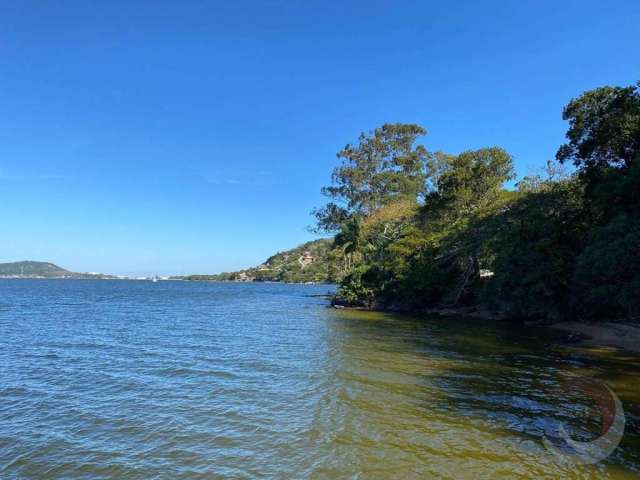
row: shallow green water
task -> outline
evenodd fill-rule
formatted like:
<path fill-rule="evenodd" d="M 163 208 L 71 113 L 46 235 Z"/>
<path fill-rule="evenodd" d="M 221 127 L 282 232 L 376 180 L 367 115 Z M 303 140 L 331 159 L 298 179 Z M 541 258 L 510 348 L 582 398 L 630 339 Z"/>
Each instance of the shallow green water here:
<path fill-rule="evenodd" d="M 65 478 L 182 479 L 278 478 L 295 479 L 528 478 L 623 479 L 640 477 L 640 390 L 638 358 L 608 350 L 585 350 L 548 345 L 556 334 L 478 321 L 406 317 L 329 309 L 318 295 L 327 291 L 327 286 L 161 282 L 0 280 L 0 478 Z M 592 467 L 561 464 L 542 444 L 543 436 L 554 436 L 563 423 L 577 439 L 588 440 L 598 433 L 601 423 L 592 398 L 563 387 L 561 372 L 573 372 L 608 383 L 622 400 L 627 420 L 625 437 L 609 459 Z"/>

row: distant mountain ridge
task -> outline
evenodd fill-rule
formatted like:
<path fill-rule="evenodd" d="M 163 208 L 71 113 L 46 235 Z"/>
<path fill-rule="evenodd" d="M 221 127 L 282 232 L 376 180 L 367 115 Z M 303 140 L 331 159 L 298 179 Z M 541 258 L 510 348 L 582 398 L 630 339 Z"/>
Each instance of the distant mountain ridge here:
<path fill-rule="evenodd" d="M 258 266 L 234 272 L 226 272 L 210 275 L 193 275 L 182 277 L 173 277 L 185 280 L 234 281 L 244 282 L 257 281 L 268 281 L 298 283 L 329 283 L 334 281 L 335 274 L 331 254 L 334 239 L 324 238 L 304 243 L 292 249 L 274 254 L 263 263 Z"/>
<path fill-rule="evenodd" d="M 96 273 L 79 273 L 70 271 L 50 262 L 30 261 L 17 261 L 19 262 L 0 263 L 0 277 L 9 278 L 113 278 L 112 276 Z"/>

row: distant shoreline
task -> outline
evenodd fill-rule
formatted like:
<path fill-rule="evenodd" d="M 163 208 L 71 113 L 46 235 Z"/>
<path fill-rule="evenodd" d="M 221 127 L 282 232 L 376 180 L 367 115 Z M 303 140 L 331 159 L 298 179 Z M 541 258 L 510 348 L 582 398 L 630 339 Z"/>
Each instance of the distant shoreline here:
<path fill-rule="evenodd" d="M 138 278 L 99 276 L 66 276 L 0 276 L 0 280 L 104 280 L 127 281 L 152 281 L 152 278 Z M 160 279 L 157 281 L 180 281 L 177 279 Z"/>
<path fill-rule="evenodd" d="M 334 283 L 328 282 L 290 282 L 270 280 L 254 280 L 250 281 L 230 280 L 193 280 L 182 278 L 158 278 L 156 282 L 165 282 L 170 281 L 190 283 L 214 283 L 237 284 L 275 284 L 298 285 L 335 285 Z M 128 277 L 93 277 L 87 276 L 83 277 L 67 276 L 0 276 L 0 280 L 103 280 L 128 281 L 153 282 L 153 277 L 142 278 Z"/>
<path fill-rule="evenodd" d="M 84 276 L 50 276 L 52 277 L 46 276 L 0 276 L 0 280 L 27 280 L 40 279 L 47 280 L 51 279 L 58 280 L 136 280 L 129 278 L 107 277 L 94 276 L 96 277 Z"/>

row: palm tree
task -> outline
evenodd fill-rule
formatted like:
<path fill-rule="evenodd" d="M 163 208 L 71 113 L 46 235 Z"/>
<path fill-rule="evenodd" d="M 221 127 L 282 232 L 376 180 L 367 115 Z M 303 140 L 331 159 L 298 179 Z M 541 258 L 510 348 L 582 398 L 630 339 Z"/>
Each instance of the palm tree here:
<path fill-rule="evenodd" d="M 354 253 L 357 253 L 361 245 L 360 231 L 361 224 L 360 220 L 357 216 L 353 216 L 341 225 L 341 229 L 334 239 L 334 247 L 342 247 L 345 257 L 345 269 L 350 270 L 352 266 Z"/>

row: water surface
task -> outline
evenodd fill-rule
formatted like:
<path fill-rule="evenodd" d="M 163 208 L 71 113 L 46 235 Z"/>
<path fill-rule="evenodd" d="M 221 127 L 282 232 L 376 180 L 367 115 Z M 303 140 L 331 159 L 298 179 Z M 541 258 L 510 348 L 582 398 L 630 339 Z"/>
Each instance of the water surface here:
<path fill-rule="evenodd" d="M 302 479 L 523 478 L 623 479 L 640 477 L 640 391 L 638 358 L 604 349 L 592 351 L 548 345 L 553 334 L 478 321 L 407 317 L 337 310 L 326 307 L 327 286 L 304 285 L 64 280 L 0 280 L 0 478 L 67 479 Z M 622 400 L 627 416 L 627 432 L 620 446 L 608 460 L 595 466 L 562 465 L 544 447 L 541 440 L 564 423 L 577 437 L 587 441 L 600 428 L 591 399 L 562 389 L 559 374 L 568 370 L 608 382 Z"/>

